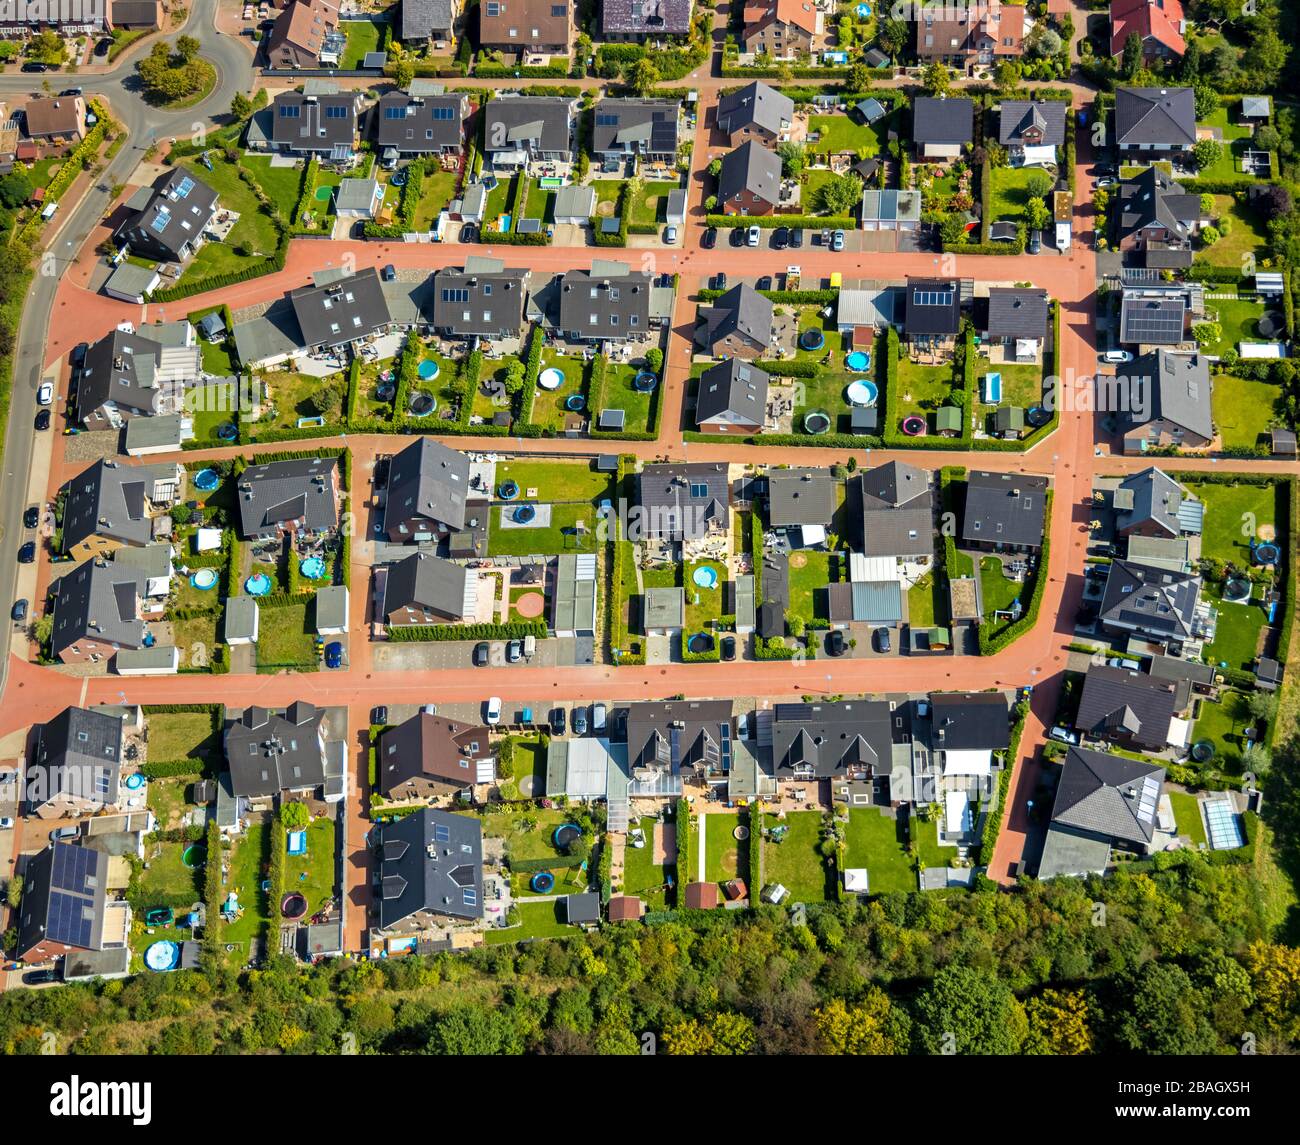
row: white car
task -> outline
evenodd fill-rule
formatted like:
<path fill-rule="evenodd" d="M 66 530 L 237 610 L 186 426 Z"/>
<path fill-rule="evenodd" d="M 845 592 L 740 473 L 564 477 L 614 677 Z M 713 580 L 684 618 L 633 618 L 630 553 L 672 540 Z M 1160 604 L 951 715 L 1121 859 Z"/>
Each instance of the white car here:
<path fill-rule="evenodd" d="M 14 819 L 9 817 L 0 817 L 0 830 L 12 830 L 15 825 Z"/>
<path fill-rule="evenodd" d="M 1133 354 L 1125 350 L 1110 350 L 1105 352 L 1102 356 L 1103 361 L 1107 363 L 1127 363 L 1133 361 Z"/>
<path fill-rule="evenodd" d="M 757 225 L 752 225 L 748 228 L 747 235 L 747 247 L 757 248 L 760 244 L 761 234 L 761 228 Z"/>
<path fill-rule="evenodd" d="M 499 724 L 502 712 L 502 700 L 498 697 L 491 697 L 487 700 L 485 718 L 488 726 L 495 726 Z"/>
<path fill-rule="evenodd" d="M 38 389 L 37 398 L 38 404 L 42 406 L 48 406 L 52 404 L 54 392 L 53 384 L 49 380 L 41 383 Z"/>

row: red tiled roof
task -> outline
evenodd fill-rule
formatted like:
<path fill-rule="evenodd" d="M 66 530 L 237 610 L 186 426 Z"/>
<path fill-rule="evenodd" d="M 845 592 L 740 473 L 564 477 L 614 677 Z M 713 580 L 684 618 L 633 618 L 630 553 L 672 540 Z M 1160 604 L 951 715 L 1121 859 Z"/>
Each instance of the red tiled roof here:
<path fill-rule="evenodd" d="M 697 882 L 688 885 L 685 889 L 685 906 L 692 909 L 713 909 L 718 906 L 719 896 L 719 890 L 716 883 L 704 883 Z"/>
<path fill-rule="evenodd" d="M 632 896 L 611 897 L 608 906 L 608 916 L 611 921 L 633 921 L 638 920 L 642 917 L 643 909 L 641 901 L 638 897 Z"/>
<path fill-rule="evenodd" d="M 1111 0 L 1111 55 L 1121 55 L 1128 37 L 1135 32 L 1144 40 L 1154 39 L 1181 57 L 1185 50 L 1185 40 L 1180 30 L 1185 18 L 1181 0 Z"/>

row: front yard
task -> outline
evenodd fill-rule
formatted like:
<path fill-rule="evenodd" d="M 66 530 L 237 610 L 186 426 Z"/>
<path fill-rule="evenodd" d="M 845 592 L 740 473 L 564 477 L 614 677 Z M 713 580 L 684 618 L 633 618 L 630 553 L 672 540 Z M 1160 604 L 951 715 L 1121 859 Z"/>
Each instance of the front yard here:
<path fill-rule="evenodd" d="M 305 599 L 302 603 L 273 607 L 260 607 L 259 638 L 256 646 L 258 671 L 274 671 L 285 668 L 303 671 L 314 671 L 320 662 L 315 650 L 314 599 Z"/>
<path fill-rule="evenodd" d="M 240 217 L 223 243 L 206 242 L 187 266 L 178 281 L 186 285 L 241 270 L 253 260 L 275 254 L 278 237 L 270 216 L 262 212 L 260 201 L 251 188 L 241 179 L 237 166 L 226 160 L 220 150 L 212 149 L 207 154 L 213 168 L 209 171 L 196 157 L 181 159 L 178 164 L 219 193 L 221 207 L 238 212 Z M 289 210 L 297 197 L 296 188 L 293 197 L 285 206 Z M 267 188 L 267 195 L 275 199 L 275 192 Z"/>
<path fill-rule="evenodd" d="M 675 182 L 657 181 L 649 181 L 641 184 L 636 194 L 632 196 L 630 204 L 629 223 L 650 225 L 666 222 L 666 203 L 669 192 L 678 189 L 679 184 Z"/>
<path fill-rule="evenodd" d="M 150 763 L 192 760 L 206 772 L 215 774 L 224 759 L 220 733 L 214 730 L 212 716 L 205 712 L 168 712 L 148 714 L 147 719 L 147 756 Z"/>

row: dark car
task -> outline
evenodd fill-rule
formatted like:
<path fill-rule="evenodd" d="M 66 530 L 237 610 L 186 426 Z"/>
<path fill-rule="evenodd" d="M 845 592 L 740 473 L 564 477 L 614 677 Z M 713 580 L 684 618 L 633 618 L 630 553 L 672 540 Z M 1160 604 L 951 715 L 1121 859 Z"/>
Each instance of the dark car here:
<path fill-rule="evenodd" d="M 23 516 L 23 526 L 30 529 L 35 528 L 39 525 L 40 515 L 40 507 L 37 505 L 33 505 L 25 509 Z"/>
<path fill-rule="evenodd" d="M 720 646 L 721 652 L 721 656 L 724 661 L 733 661 L 736 657 L 736 640 L 734 636 L 727 635 L 722 638 Z"/>
<path fill-rule="evenodd" d="M 830 655 L 838 657 L 843 655 L 847 648 L 846 642 L 842 630 L 834 629 L 828 633 L 827 640 L 827 650 Z"/>
<path fill-rule="evenodd" d="M 383 281 L 391 282 L 396 279 L 396 270 L 394 264 L 386 264 L 381 271 L 381 277 Z"/>
<path fill-rule="evenodd" d="M 21 71 L 27 73 L 43 73 L 49 70 L 48 64 L 32 61 L 28 61 L 22 65 Z"/>
<path fill-rule="evenodd" d="M 47 431 L 51 423 L 51 414 L 49 409 L 40 409 L 37 413 L 34 419 L 34 429 L 37 431 Z"/>
<path fill-rule="evenodd" d="M 28 599 L 22 598 L 15 601 L 11 609 L 11 619 L 16 622 L 21 622 L 25 620 L 27 615 L 29 604 Z"/>
<path fill-rule="evenodd" d="M 1090 169 L 1090 174 L 1094 176 L 1115 176 L 1117 173 L 1117 168 L 1112 164 L 1103 162 L 1094 164 Z"/>
<path fill-rule="evenodd" d="M 35 560 L 36 554 L 36 544 L 32 541 L 28 541 L 19 548 L 17 556 L 19 563 L 31 563 Z"/>
<path fill-rule="evenodd" d="M 562 707 L 557 707 L 552 710 L 550 717 L 550 725 L 553 736 L 562 736 L 566 734 L 567 726 L 567 715 L 566 710 Z"/>
<path fill-rule="evenodd" d="M 791 249 L 801 249 L 804 244 L 804 230 L 800 227 L 791 229 L 790 236 L 789 245 Z"/>
<path fill-rule="evenodd" d="M 790 229 L 786 227 L 778 227 L 772 233 L 770 244 L 772 250 L 783 250 L 789 245 L 790 235 Z"/>
<path fill-rule="evenodd" d="M 1028 253 L 1033 254 L 1039 254 L 1042 248 L 1041 237 L 1041 232 L 1037 230 L 1030 231 L 1027 249 Z"/>
<path fill-rule="evenodd" d="M 489 645 L 485 642 L 476 643 L 473 653 L 473 662 L 474 666 L 487 666 L 489 659 Z"/>
<path fill-rule="evenodd" d="M 874 633 L 874 639 L 877 652 L 883 654 L 887 654 L 891 652 L 891 641 L 888 627 L 877 627 Z"/>
<path fill-rule="evenodd" d="M 60 92 L 60 97 L 79 97 L 83 95 L 83 89 L 79 87 L 72 87 L 74 88 L 65 89 Z"/>
<path fill-rule="evenodd" d="M 713 227 L 709 227 L 704 230 L 701 239 L 701 247 L 704 249 L 714 249 L 717 239 L 717 229 Z"/>
<path fill-rule="evenodd" d="M 587 734 L 588 728 L 588 720 L 587 709 L 585 705 L 575 705 L 572 710 L 572 728 L 575 735 L 582 736 Z"/>
<path fill-rule="evenodd" d="M 371 717 L 371 724 L 377 726 L 388 724 L 388 709 L 386 705 L 378 705 L 372 708 Z"/>
<path fill-rule="evenodd" d="M 732 247 L 742 247 L 746 245 L 747 239 L 746 230 L 742 227 L 735 227 L 731 229 L 729 236 L 729 242 Z"/>
<path fill-rule="evenodd" d="M 714 277 L 714 289 L 719 290 L 725 290 L 727 285 L 727 275 L 723 272 L 718 272 Z"/>
<path fill-rule="evenodd" d="M 89 348 L 89 344 L 85 342 L 80 342 L 75 346 L 71 352 L 70 359 L 72 365 L 78 369 L 84 365 L 85 358 Z"/>
<path fill-rule="evenodd" d="M 44 969 L 27 972 L 23 975 L 22 980 L 25 985 L 40 985 L 57 981 L 57 972 L 52 969 Z"/>
<path fill-rule="evenodd" d="M 771 276 L 765 275 L 756 280 L 755 289 L 759 291 L 771 290 L 773 286 L 773 281 Z"/>
<path fill-rule="evenodd" d="M 343 647 L 341 642 L 333 641 L 326 645 L 324 657 L 325 661 L 325 665 L 327 669 L 337 669 L 342 667 L 343 657 Z"/>
<path fill-rule="evenodd" d="M 106 56 L 110 50 L 114 41 L 110 38 L 105 38 L 97 42 L 94 51 L 94 56 Z"/>

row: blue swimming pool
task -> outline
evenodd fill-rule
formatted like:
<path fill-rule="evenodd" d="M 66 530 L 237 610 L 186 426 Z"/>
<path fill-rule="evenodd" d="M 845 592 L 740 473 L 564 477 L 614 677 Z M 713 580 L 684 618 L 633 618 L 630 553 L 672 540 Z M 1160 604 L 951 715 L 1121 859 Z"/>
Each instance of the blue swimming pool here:
<path fill-rule="evenodd" d="M 713 567 L 705 565 L 696 568 L 692 577 L 693 581 L 697 586 L 708 589 L 716 588 L 718 581 L 718 573 Z"/>
<path fill-rule="evenodd" d="M 858 350 L 850 353 L 846 359 L 846 366 L 851 370 L 857 372 L 866 372 L 870 366 L 870 352 Z"/>
<path fill-rule="evenodd" d="M 325 561 L 319 557 L 309 557 L 301 562 L 300 567 L 301 575 L 313 580 L 324 578 L 327 570 Z"/>
<path fill-rule="evenodd" d="M 264 596 L 270 593 L 272 587 L 272 583 L 269 577 L 262 573 L 256 573 L 245 580 L 244 587 L 246 592 L 252 596 Z"/>

